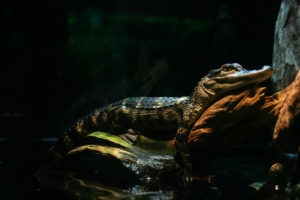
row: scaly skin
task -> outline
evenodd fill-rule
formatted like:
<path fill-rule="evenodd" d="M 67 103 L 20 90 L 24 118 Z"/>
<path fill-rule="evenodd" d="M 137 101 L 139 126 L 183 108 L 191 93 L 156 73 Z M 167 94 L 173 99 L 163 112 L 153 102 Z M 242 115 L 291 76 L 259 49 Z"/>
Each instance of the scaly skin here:
<path fill-rule="evenodd" d="M 123 133 L 130 129 L 132 129 L 138 132 L 144 132 L 159 133 L 169 131 L 176 132 L 178 125 L 182 120 L 183 109 L 184 109 L 189 101 L 189 97 L 134 97 L 130 98 L 127 98 L 117 102 L 108 105 L 96 110 L 92 113 L 87 115 L 79 120 L 64 133 L 51 150 L 55 152 L 63 155 L 72 149 L 80 145 L 84 136 L 94 131 L 111 131 L 115 133 Z"/>
<path fill-rule="evenodd" d="M 219 98 L 233 90 L 240 88 L 247 85 L 259 83 L 270 77 L 272 73 L 272 69 L 266 66 L 260 70 L 247 71 L 240 64 L 235 63 L 222 65 L 220 69 L 210 71 L 208 75 L 201 79 L 197 86 L 190 97 L 183 97 L 179 98 L 173 97 L 139 97 L 127 98 L 99 109 L 79 120 L 63 135 L 52 149 L 53 151 L 63 155 L 70 150 L 80 145 L 81 141 L 87 134 L 97 130 L 104 131 L 112 131 L 116 133 L 124 133 L 127 129 L 131 129 L 142 132 L 149 131 L 154 133 L 161 131 L 176 131 L 176 142 L 177 154 L 176 158 L 178 162 L 182 164 L 186 172 L 184 181 L 190 181 L 192 169 L 191 161 L 186 143 L 187 136 L 192 126 L 208 106 L 212 104 L 215 100 Z"/>

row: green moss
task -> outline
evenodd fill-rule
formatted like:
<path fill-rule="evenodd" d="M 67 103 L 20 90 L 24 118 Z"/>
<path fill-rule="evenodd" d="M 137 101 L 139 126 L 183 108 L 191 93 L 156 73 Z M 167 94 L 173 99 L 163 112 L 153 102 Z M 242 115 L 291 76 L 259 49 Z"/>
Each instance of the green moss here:
<path fill-rule="evenodd" d="M 175 154 L 176 150 L 173 140 L 167 141 L 163 141 L 151 139 L 144 136 L 139 136 L 137 139 L 137 147 L 138 147 L 147 151 L 149 151 L 153 153 L 166 154 Z"/>
<path fill-rule="evenodd" d="M 109 133 L 97 131 L 87 135 L 88 136 L 85 137 L 94 139 L 94 141 L 98 139 L 101 141 L 105 140 L 118 145 L 124 147 L 128 150 L 133 151 L 146 151 L 150 153 L 163 154 L 174 154 L 176 150 L 175 149 L 174 140 L 166 141 L 155 140 L 148 138 L 144 136 L 138 136 L 137 139 L 137 143 L 138 144 L 134 145 L 129 144 L 123 140 L 119 137 L 111 134 Z"/>
<path fill-rule="evenodd" d="M 94 132 L 86 136 L 87 137 L 92 137 L 100 139 L 107 140 L 111 142 L 122 146 L 128 148 L 132 148 L 132 145 L 129 144 L 123 140 L 119 137 L 105 132 L 96 131 L 98 132 Z"/>
<path fill-rule="evenodd" d="M 80 154 L 83 152 L 87 152 L 94 153 L 94 155 L 100 154 L 103 155 L 108 155 L 112 156 L 121 161 L 129 161 L 134 162 L 137 160 L 137 156 L 128 151 L 119 148 L 113 147 L 104 146 L 96 145 L 85 145 L 81 146 L 71 150 L 72 151 L 68 152 L 68 156 L 75 154 Z"/>

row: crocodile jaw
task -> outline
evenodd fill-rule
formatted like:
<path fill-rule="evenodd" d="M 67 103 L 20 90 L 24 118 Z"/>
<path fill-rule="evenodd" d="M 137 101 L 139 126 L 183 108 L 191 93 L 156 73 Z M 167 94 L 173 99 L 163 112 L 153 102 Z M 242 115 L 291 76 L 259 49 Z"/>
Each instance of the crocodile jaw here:
<path fill-rule="evenodd" d="M 207 91 L 209 91 L 212 93 L 217 95 L 226 93 L 227 92 L 248 85 L 253 84 L 257 84 L 267 79 L 272 75 L 273 71 L 273 69 L 269 66 L 264 66 L 264 67 L 258 70 L 246 70 L 244 69 L 235 73 L 222 77 L 219 77 L 212 79 L 204 81 L 203 85 Z"/>

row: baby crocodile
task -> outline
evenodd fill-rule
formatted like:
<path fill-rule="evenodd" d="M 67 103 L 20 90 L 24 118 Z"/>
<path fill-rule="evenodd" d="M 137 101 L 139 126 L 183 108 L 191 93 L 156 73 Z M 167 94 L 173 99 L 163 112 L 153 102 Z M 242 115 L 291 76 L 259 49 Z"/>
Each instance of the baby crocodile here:
<path fill-rule="evenodd" d="M 191 163 L 186 144 L 186 140 L 191 127 L 209 105 L 217 99 L 235 89 L 251 84 L 259 83 L 270 77 L 273 71 L 270 66 L 265 66 L 261 69 L 257 70 L 247 70 L 237 63 L 226 64 L 217 69 L 210 71 L 206 76 L 202 78 L 198 85 L 194 90 L 191 96 L 187 97 L 137 97 L 127 98 L 96 110 L 92 113 L 77 121 L 70 129 L 65 132 L 52 149 L 55 152 L 63 154 L 76 147 L 81 145 L 82 140 L 87 134 L 97 130 L 104 131 L 112 131 L 116 133 L 123 133 L 129 129 L 142 132 L 149 132 L 156 133 L 170 131 L 176 132 L 176 142 L 177 154 L 176 158 L 179 163 L 182 163 L 187 172 L 192 172 Z"/>

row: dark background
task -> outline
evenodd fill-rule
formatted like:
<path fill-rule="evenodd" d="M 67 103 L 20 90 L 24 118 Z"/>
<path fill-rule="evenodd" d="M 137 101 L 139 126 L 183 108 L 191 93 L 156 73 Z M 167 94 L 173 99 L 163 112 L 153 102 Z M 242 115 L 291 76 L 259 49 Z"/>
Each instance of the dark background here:
<path fill-rule="evenodd" d="M 47 143 L 47 137 L 56 137 L 77 118 L 97 107 L 128 96 L 188 96 L 200 79 L 209 70 L 229 62 L 237 62 L 250 69 L 272 64 L 273 33 L 280 2 L 279 0 L 251 1 L 216 1 L 199 1 L 159 0 L 145 1 L 131 0 L 75 1 L 67 0 L 63 1 L 55 0 L 49 1 L 25 0 L 23 1 L 2 1 L 0 13 L 1 75 L 0 82 L 1 102 L 0 118 L 1 122 L 0 139 L 1 150 L 0 169 L 7 161 L 24 159 L 47 151 L 52 142 Z M 153 68 L 155 74 L 146 78 Z"/>
<path fill-rule="evenodd" d="M 49 1 L 25 0 L 23 1 L 3 1 L 1 11 L 1 29 L 0 33 L 1 51 L 1 89 L 2 102 L 0 116 L 3 123 L 0 135 L 18 140 L 35 137 L 59 135 L 58 131 L 64 129 L 71 120 L 71 111 L 79 116 L 83 107 L 90 102 L 108 103 L 129 96 L 174 96 L 189 95 L 195 85 L 207 71 L 228 62 L 239 62 L 247 68 L 257 68 L 264 64 L 272 65 L 273 34 L 275 22 L 279 6 L 279 1 L 253 1 L 249 2 L 235 1 L 179 1 L 163 0 L 142 1 L 128 0 L 96 1 Z M 139 89 L 143 83 L 134 81 L 141 78 L 160 60 L 168 66 L 167 70 L 157 73 L 161 75 L 146 92 Z"/>

